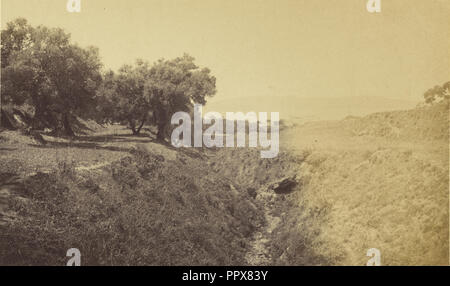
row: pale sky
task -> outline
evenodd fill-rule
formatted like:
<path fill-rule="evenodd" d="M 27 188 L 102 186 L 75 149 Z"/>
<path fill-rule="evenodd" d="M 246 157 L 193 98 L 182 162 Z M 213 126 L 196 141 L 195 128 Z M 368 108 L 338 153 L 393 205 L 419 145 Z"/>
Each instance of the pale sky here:
<path fill-rule="evenodd" d="M 1 0 L 1 25 L 18 17 L 24 17 L 33 25 L 42 24 L 51 27 L 61 27 L 71 34 L 74 41 L 82 46 L 93 45 L 98 47 L 106 68 L 116 69 L 123 64 L 132 62 L 139 57 L 152 62 L 159 58 L 174 58 L 186 52 L 195 57 L 199 65 L 209 67 L 217 78 L 218 98 L 248 96 L 279 96 L 286 95 L 303 97 L 322 96 L 379 96 L 419 100 L 425 90 L 437 84 L 450 80 L 450 0 L 382 0 L 382 13 L 371 14 L 366 11 L 366 0 L 145 0 L 82 0 L 82 13 L 67 13 L 65 0 Z"/>

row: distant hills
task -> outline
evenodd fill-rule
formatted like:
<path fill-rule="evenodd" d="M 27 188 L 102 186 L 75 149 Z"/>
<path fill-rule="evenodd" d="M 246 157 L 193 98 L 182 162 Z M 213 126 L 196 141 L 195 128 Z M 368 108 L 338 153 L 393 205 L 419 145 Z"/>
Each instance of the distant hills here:
<path fill-rule="evenodd" d="M 367 96 L 353 96 L 336 98 L 330 97 L 306 97 L 284 96 L 247 96 L 249 97 L 219 98 L 212 98 L 207 104 L 204 109 L 204 113 L 211 111 L 216 111 L 221 113 L 230 112 L 247 112 L 251 111 L 260 112 L 272 112 L 279 111 L 281 119 L 299 121 L 301 122 L 313 120 L 328 120 L 341 119 L 350 115 L 357 116 L 361 116 L 376 112 L 398 110 L 403 110 L 413 108 L 419 103 L 413 100 L 396 99 L 383 97 Z"/>

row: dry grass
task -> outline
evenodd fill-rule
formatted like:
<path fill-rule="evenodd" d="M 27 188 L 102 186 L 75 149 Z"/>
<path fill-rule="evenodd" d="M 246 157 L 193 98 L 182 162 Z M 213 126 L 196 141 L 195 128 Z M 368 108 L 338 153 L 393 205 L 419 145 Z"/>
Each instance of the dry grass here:
<path fill-rule="evenodd" d="M 181 164 L 167 160 L 162 156 L 135 150 L 132 155 L 126 157 L 108 167 L 90 172 L 78 173 L 70 163 L 60 165 L 59 170 L 48 174 L 39 173 L 25 180 L 9 203 L 18 216 L 16 220 L 2 227 L 0 238 L 0 265 L 65 265 L 65 250 L 74 247 L 81 250 L 83 265 L 229 265 L 244 264 L 249 238 L 262 220 L 262 215 L 245 191 L 232 192 L 228 181 L 210 172 L 200 159 L 178 154 Z"/>
<path fill-rule="evenodd" d="M 429 108 L 408 111 L 376 114 L 359 119 L 351 119 L 335 122 L 326 122 L 306 124 L 285 134 L 285 140 L 289 140 L 289 148 L 305 159 L 299 172 L 303 185 L 296 198 L 298 208 L 292 210 L 290 218 L 285 221 L 276 238 L 287 246 L 287 250 L 277 252 L 281 257 L 276 263 L 283 264 L 303 264 L 308 249 L 328 259 L 328 263 L 342 265 L 365 265 L 368 259 L 365 254 L 369 248 L 378 248 L 381 252 L 383 265 L 449 265 L 449 198 L 448 107 L 440 105 Z M 392 126 L 386 130 L 386 121 Z"/>

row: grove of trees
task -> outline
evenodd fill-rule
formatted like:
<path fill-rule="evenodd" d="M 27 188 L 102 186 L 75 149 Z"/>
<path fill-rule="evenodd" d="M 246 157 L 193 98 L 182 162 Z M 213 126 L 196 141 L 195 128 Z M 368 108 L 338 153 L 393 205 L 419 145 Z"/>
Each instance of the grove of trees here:
<path fill-rule="evenodd" d="M 172 114 L 178 111 L 191 111 L 194 102 L 200 104 L 206 104 L 206 97 L 214 95 L 216 91 L 215 87 L 216 79 L 210 75 L 210 70 L 206 68 L 200 69 L 194 62 L 194 58 L 186 54 L 173 60 L 160 60 L 151 66 L 148 62 L 138 59 L 134 65 L 125 65 L 120 68 L 117 74 L 111 71 L 107 72 L 97 94 L 97 99 L 101 102 L 98 106 L 100 112 L 105 120 L 123 123 L 128 125 L 134 134 L 138 134 L 145 123 L 150 120 L 157 128 L 157 139 L 162 140 L 166 137 L 170 120 Z"/>
<path fill-rule="evenodd" d="M 70 35 L 58 28 L 48 28 L 43 26 L 33 27 L 24 19 L 16 19 L 6 25 L 5 29 L 1 31 L 1 89 L 3 105 L 27 106 L 31 107 L 33 116 L 32 128 L 37 129 L 49 128 L 64 135 L 74 136 L 72 125 L 76 118 L 93 119 L 99 122 L 105 122 L 126 124 L 134 134 L 139 134 L 145 124 L 151 124 L 157 127 L 157 139 L 164 140 L 167 136 L 171 115 L 178 111 L 191 111 L 194 103 L 205 104 L 206 98 L 216 93 L 216 80 L 208 68 L 200 68 L 194 62 L 194 58 L 186 54 L 172 60 L 161 59 L 152 64 L 143 60 L 137 60 L 133 65 L 124 65 L 116 72 L 110 70 L 104 71 L 100 58 L 98 49 L 94 47 L 82 48 L 71 42 Z"/>

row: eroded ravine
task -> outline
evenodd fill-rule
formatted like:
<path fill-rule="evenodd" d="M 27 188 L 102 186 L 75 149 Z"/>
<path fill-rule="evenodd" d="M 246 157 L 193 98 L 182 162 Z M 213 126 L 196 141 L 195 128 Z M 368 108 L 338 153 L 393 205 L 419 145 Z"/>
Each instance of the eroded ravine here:
<path fill-rule="evenodd" d="M 264 209 L 265 223 L 261 228 L 261 229 L 255 232 L 252 238 L 250 249 L 245 257 L 247 264 L 255 266 L 267 266 L 271 264 L 272 258 L 270 249 L 270 245 L 271 235 L 273 231 L 279 224 L 281 220 L 279 216 L 274 216 L 272 210 L 268 205 L 264 205 Z"/>
<path fill-rule="evenodd" d="M 292 192 L 297 183 L 294 175 L 293 177 L 288 177 L 261 187 L 257 192 L 256 199 L 262 206 L 265 220 L 265 224 L 261 226 L 261 229 L 256 231 L 252 237 L 250 249 L 246 255 L 245 258 L 248 265 L 257 266 L 268 266 L 273 263 L 271 247 L 272 232 L 278 227 L 282 220 L 280 211 L 278 210 L 282 202 L 286 193 Z"/>

